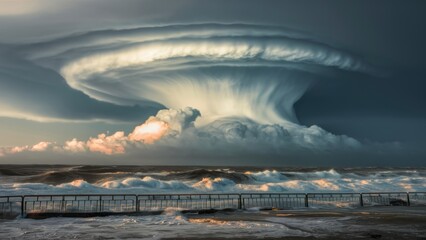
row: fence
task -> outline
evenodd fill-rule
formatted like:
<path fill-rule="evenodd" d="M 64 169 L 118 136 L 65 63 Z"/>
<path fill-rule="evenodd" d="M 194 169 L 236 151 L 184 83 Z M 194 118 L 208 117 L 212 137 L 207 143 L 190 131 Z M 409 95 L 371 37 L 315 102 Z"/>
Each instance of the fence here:
<path fill-rule="evenodd" d="M 180 210 L 210 210 L 262 208 L 270 209 L 275 208 L 280 209 L 303 208 L 335 208 L 377 206 L 403 206 L 426 205 L 426 192 L 383 192 L 379 193 L 278 193 L 208 194 L 146 194 L 138 195 L 126 194 L 120 195 L 116 194 L 54 195 L 0 196 L 0 218 L 15 218 L 19 215 L 23 217 L 33 214 L 90 214 L 95 215 L 121 213 L 134 213 L 163 211 L 168 208 L 172 208 Z"/>
<path fill-rule="evenodd" d="M 251 208 L 297 208 L 306 207 L 306 198 L 307 194 L 295 193 L 249 193 L 247 194 L 241 194 L 242 204 L 242 208 L 246 209 Z"/>
<path fill-rule="evenodd" d="M 0 196 L 0 219 L 11 218 L 15 218 L 20 215 L 24 216 L 23 215 L 23 211 L 24 212 L 22 208 L 23 197 L 21 196 Z"/>
<path fill-rule="evenodd" d="M 240 194 L 169 194 L 165 195 L 137 195 L 138 202 L 137 211 L 152 211 L 163 210 L 167 208 L 172 208 L 188 210 L 196 210 L 219 209 L 240 209 L 241 205 Z"/>

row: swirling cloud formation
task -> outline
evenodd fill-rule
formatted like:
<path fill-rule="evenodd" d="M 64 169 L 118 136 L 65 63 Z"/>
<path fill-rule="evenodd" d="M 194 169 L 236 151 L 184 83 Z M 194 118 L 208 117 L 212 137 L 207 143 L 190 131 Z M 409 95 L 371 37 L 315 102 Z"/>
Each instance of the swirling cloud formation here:
<path fill-rule="evenodd" d="M 211 154 L 214 149 L 224 149 L 232 154 L 234 150 L 248 149 L 252 151 L 281 153 L 296 149 L 308 149 L 318 151 L 359 147 L 360 143 L 353 138 L 333 135 L 317 126 L 306 127 L 299 124 L 293 106 L 315 79 L 332 71 L 351 71 L 375 75 L 376 70 L 355 56 L 305 37 L 301 34 L 274 27 L 237 24 L 198 24 L 134 28 L 130 29 L 96 31 L 44 42 L 15 46 L 17 55 L 0 48 L 9 58 L 0 58 L 1 67 L 5 69 L 10 61 L 19 62 L 21 66 L 36 74 L 37 79 L 30 79 L 15 69 L 0 71 L 0 76 L 11 81 L 15 79 L 64 90 L 72 99 L 78 99 L 87 104 L 75 104 L 57 95 L 50 96 L 64 101 L 60 108 L 53 99 L 41 99 L 44 107 L 36 108 L 3 94 L 1 107 L 3 116 L 22 117 L 41 120 L 103 119 L 107 120 L 143 118 L 148 119 L 128 134 L 122 131 L 111 134 L 100 134 L 85 141 L 73 139 L 62 144 L 50 143 L 41 143 L 19 149 L 15 147 L 0 149 L 0 155 L 28 151 L 97 152 L 109 155 L 123 153 L 137 149 L 147 151 L 158 151 L 159 147 L 177 148 L 184 152 L 195 150 Z M 35 86 L 33 94 L 41 94 L 41 89 Z M 155 116 L 147 117 L 156 110 L 160 110 Z M 15 90 L 21 88 L 17 85 L 12 85 Z"/>

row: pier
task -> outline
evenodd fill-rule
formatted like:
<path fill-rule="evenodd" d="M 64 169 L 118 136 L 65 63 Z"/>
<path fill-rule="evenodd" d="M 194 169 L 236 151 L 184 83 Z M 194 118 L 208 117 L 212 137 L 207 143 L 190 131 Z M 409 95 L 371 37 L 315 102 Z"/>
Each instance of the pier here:
<path fill-rule="evenodd" d="M 122 214 L 155 214 L 171 208 L 180 211 L 209 212 L 223 210 L 239 210 L 255 208 L 264 209 L 289 209 L 312 208 L 350 208 L 376 206 L 426 206 L 426 192 L 388 192 L 354 193 L 334 193 L 219 193 L 207 194 L 203 193 L 185 194 L 80 194 L 46 195 L 0 196 L 0 218 L 15 218 L 20 217 L 24 218 L 69 217 L 83 217 L 102 216 Z"/>

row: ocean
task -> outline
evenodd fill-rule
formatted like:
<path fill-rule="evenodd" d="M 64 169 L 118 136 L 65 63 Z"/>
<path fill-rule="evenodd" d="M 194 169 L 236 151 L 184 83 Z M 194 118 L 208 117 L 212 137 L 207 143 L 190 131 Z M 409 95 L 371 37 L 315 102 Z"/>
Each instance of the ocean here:
<path fill-rule="evenodd" d="M 236 167 L 195 167 L 173 166 L 162 167 L 156 166 L 63 166 L 41 165 L 0 165 L 0 195 L 52 194 L 81 193 L 128 193 L 132 194 L 153 193 L 171 193 L 228 192 L 232 193 L 255 192 L 349 192 L 400 191 L 405 192 L 416 191 L 426 191 L 426 168 L 344 168 L 340 169 L 312 168 L 282 168 Z"/>
<path fill-rule="evenodd" d="M 390 207 L 372 206 L 364 207 L 323 209 L 319 208 L 299 209 L 273 209 L 265 210 L 257 208 L 241 210 L 212 212 L 203 214 L 191 212 L 183 213 L 178 209 L 170 208 L 157 215 L 125 215 L 100 217 L 72 218 L 58 217 L 39 220 L 18 218 L 0 220 L 0 239 L 219 239 L 223 238 L 234 239 L 357 239 L 426 239 L 426 206 L 394 206 Z M 0 165 L 0 195 L 65 194 L 110 194 L 201 193 L 290 193 L 369 192 L 426 192 L 426 168 L 343 168 L 339 169 L 315 168 L 245 167 L 195 167 L 173 166 L 82 166 L 36 165 Z"/>

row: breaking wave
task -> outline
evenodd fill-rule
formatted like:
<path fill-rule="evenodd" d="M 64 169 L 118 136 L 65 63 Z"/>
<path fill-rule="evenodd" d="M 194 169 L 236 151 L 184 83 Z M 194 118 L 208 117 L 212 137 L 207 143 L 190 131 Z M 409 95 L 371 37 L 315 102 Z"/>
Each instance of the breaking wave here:
<path fill-rule="evenodd" d="M 382 170 L 378 169 L 362 170 L 314 170 L 292 171 L 276 169 L 251 170 L 239 169 L 178 169 L 174 171 L 168 171 L 164 169 L 160 172 L 154 172 L 153 169 L 143 171 L 143 167 L 134 167 L 133 171 L 124 167 L 118 170 L 130 170 L 128 171 L 110 172 L 111 168 L 98 169 L 93 172 L 98 178 L 83 177 L 83 175 L 78 175 L 78 168 L 73 168 L 75 179 L 71 181 L 62 183 L 34 182 L 37 176 L 42 176 L 47 173 L 32 175 L 27 175 L 35 173 L 27 172 L 19 172 L 20 175 L 10 176 L 3 175 L 4 182 L 0 184 L 1 195 L 37 194 L 46 193 L 54 194 L 67 193 L 159 193 L 234 192 L 328 192 L 332 191 L 347 192 L 392 191 L 426 191 L 426 169 L 414 170 Z M 69 168 L 65 169 L 61 168 L 55 170 L 57 177 L 64 170 L 67 177 L 70 173 Z M 51 175 L 52 170 L 46 172 Z"/>

